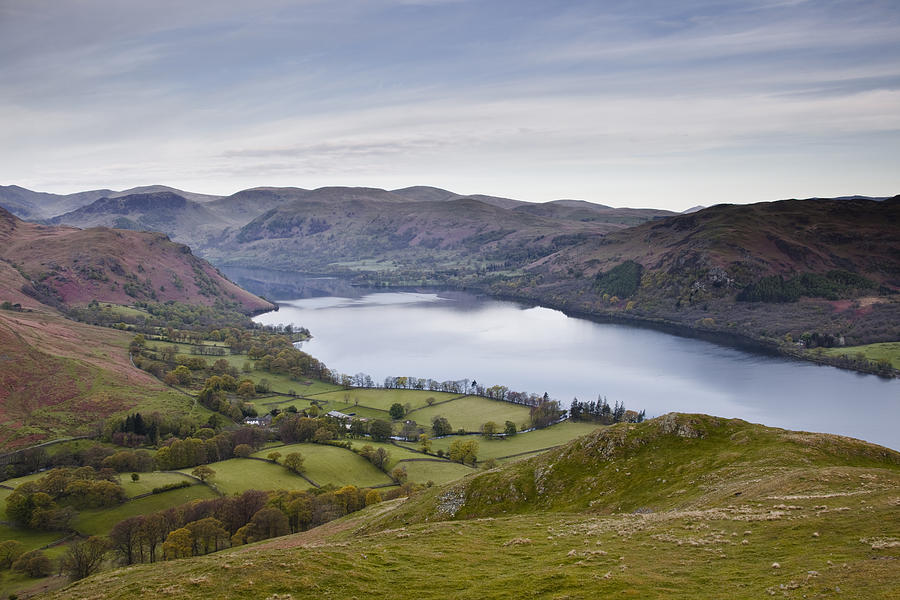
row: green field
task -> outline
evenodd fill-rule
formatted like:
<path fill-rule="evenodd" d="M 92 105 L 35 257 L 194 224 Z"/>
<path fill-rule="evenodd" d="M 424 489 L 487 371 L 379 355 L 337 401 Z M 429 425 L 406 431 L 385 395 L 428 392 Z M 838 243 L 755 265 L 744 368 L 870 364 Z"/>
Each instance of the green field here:
<path fill-rule="evenodd" d="M 505 402 L 492 400 L 475 396 L 468 396 L 442 404 L 415 410 L 408 414 L 408 418 L 427 428 L 430 424 L 433 417 L 442 416 L 448 419 L 454 430 L 461 429 L 472 432 L 479 431 L 482 424 L 488 421 L 495 421 L 501 428 L 506 420 L 513 421 L 521 429 L 529 423 L 530 411 L 528 407 Z"/>
<path fill-rule="evenodd" d="M 153 488 L 169 484 L 185 481 L 194 484 L 194 480 L 177 473 L 153 472 L 151 473 L 139 473 L 140 479 L 136 482 L 132 481 L 129 473 L 124 473 L 119 476 L 119 480 L 126 493 L 129 498 L 151 492 Z"/>
<path fill-rule="evenodd" d="M 124 519 L 165 509 L 189 502 L 193 500 L 215 498 L 216 494 L 206 485 L 197 484 L 190 487 L 174 490 L 127 502 L 112 508 L 80 511 L 72 525 L 75 530 L 84 535 L 106 535 L 115 524 Z"/>
<path fill-rule="evenodd" d="M 51 531 L 52 532 L 28 530 L 14 527 L 8 525 L 0 524 L 0 541 L 12 540 L 16 540 L 25 545 L 28 550 L 36 549 L 60 539 L 66 535 L 65 532 Z"/>
<path fill-rule="evenodd" d="M 461 436 L 449 436 L 432 440 L 432 453 L 440 449 L 446 453 L 454 440 L 463 439 L 476 439 L 479 445 L 478 460 L 482 461 L 493 458 L 497 459 L 528 452 L 534 452 L 563 444 L 575 438 L 595 430 L 598 426 L 593 423 L 573 422 L 566 421 L 544 429 L 518 434 L 509 438 L 487 439 L 479 435 Z"/>
<path fill-rule="evenodd" d="M 249 489 L 264 490 L 264 491 L 281 489 L 292 490 L 304 490 L 311 487 L 307 481 L 289 471 L 284 467 L 259 461 L 239 458 L 226 460 L 207 465 L 215 471 L 215 476 L 210 480 L 213 485 L 223 493 L 227 495 L 239 494 Z M 188 474 L 194 469 L 188 468 L 180 471 Z"/>
<path fill-rule="evenodd" d="M 866 345 L 835 348 L 826 348 L 821 350 L 825 355 L 838 357 L 844 355 L 852 358 L 861 353 L 869 360 L 874 361 L 878 361 L 884 359 L 889 361 L 894 369 L 900 369 L 900 342 L 886 342 Z"/>
<path fill-rule="evenodd" d="M 392 389 L 370 389 L 355 388 L 316 395 L 315 400 L 325 400 L 336 405 L 347 406 L 353 406 L 358 403 L 363 406 L 380 410 L 387 411 L 395 402 L 404 405 L 409 404 L 412 410 L 429 406 L 426 399 L 434 398 L 436 402 L 448 400 L 460 395 L 450 393 L 420 390 Z"/>
<path fill-rule="evenodd" d="M 376 449 L 382 448 L 388 452 L 390 456 L 387 468 L 392 469 L 399 460 L 414 458 L 422 458 L 424 455 L 409 449 L 389 443 L 383 442 L 377 442 L 367 439 L 350 440 L 354 449 L 360 449 L 366 445 L 371 446 Z M 413 447 L 410 443 L 409 448 Z"/>
<path fill-rule="evenodd" d="M 326 445 L 312 444 L 295 444 L 287 446 L 264 450 L 254 455 L 264 458 L 272 451 L 278 451 L 284 456 L 292 452 L 300 452 L 305 460 L 305 475 L 321 486 L 331 484 L 339 486 L 350 485 L 365 487 L 391 483 L 390 478 L 362 457 L 346 449 Z M 289 473 L 284 467 L 262 463 L 258 461 L 245 461 Z M 215 470 L 220 463 L 211 465 Z M 278 489 L 272 487 L 256 489 Z M 306 483 L 301 489 L 309 487 Z"/>
<path fill-rule="evenodd" d="M 421 484 L 426 483 L 430 481 L 436 484 L 441 484 L 456 480 L 469 474 L 476 472 L 476 469 L 471 468 L 458 463 L 447 461 L 412 461 L 406 460 L 398 464 L 407 470 L 408 481 Z"/>

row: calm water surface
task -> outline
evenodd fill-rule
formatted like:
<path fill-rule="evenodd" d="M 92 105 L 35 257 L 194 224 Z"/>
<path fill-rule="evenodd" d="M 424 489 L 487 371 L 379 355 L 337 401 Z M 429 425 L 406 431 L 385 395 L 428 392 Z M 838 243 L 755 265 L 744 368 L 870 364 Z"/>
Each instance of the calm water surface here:
<path fill-rule="evenodd" d="M 844 434 L 900 449 L 900 381 L 756 354 L 646 329 L 570 318 L 558 311 L 483 298 L 456 292 L 422 293 L 362 291 L 340 282 L 319 279 L 308 281 L 306 289 L 288 288 L 281 293 L 318 297 L 279 300 L 280 310 L 256 317 L 261 324 L 293 324 L 308 327 L 315 337 L 301 347 L 333 368 L 352 375 L 363 371 L 381 383 L 386 376 L 415 376 L 440 380 L 473 378 L 483 385 L 501 384 L 518 391 L 547 392 L 567 407 L 573 398 L 592 400 L 601 395 L 652 416 L 672 411 L 705 413 L 787 428 Z M 235 276 L 242 285 L 254 285 Z"/>

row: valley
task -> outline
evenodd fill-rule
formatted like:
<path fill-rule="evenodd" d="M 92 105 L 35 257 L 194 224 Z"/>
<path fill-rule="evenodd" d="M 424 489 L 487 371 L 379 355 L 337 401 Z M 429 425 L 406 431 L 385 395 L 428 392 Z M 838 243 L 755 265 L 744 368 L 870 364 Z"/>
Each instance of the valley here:
<path fill-rule="evenodd" d="M 684 216 L 563 201 L 541 205 L 420 188 L 388 191 L 365 188 L 257 189 L 222 198 L 153 187 L 128 193 L 53 199 L 17 191 L 18 211 L 44 217 L 39 225 L 0 211 L 4 247 L 0 271 L 0 353 L 3 357 L 0 556 L 1 594 L 86 596 L 129 597 L 138 587 L 153 596 L 213 597 L 223 590 L 267 598 L 309 592 L 356 595 L 399 585 L 395 564 L 419 582 L 440 562 L 448 596 L 589 597 L 605 592 L 696 597 L 714 575 L 744 596 L 821 593 L 838 588 L 849 597 L 883 597 L 896 551 L 898 453 L 885 447 L 825 433 L 792 432 L 727 418 L 671 411 L 744 414 L 710 382 L 682 391 L 677 382 L 700 369 L 684 359 L 695 354 L 730 384 L 741 381 L 782 408 L 763 415 L 764 400 L 747 401 L 747 418 L 797 428 L 807 395 L 834 424 L 814 427 L 892 443 L 891 433 L 862 433 L 890 423 L 892 381 L 869 378 L 859 419 L 846 415 L 847 398 L 862 388 L 838 383 L 848 374 L 828 369 L 818 393 L 798 370 L 818 368 L 626 327 L 588 351 L 571 315 L 651 325 L 858 369 L 893 375 L 896 297 L 892 200 L 786 205 L 793 211 L 826 210 L 838 215 L 813 217 L 821 244 L 794 231 L 791 243 L 781 241 L 786 225 L 766 213 L 752 218 L 717 207 Z M 823 225 L 854 213 L 864 236 L 837 240 Z M 102 552 L 84 581 L 69 587 L 75 557 L 94 548 Z M 768 250 L 732 257 L 730 247 L 751 247 L 762 234 L 794 262 L 774 259 Z M 371 323 L 357 322 L 346 312 L 321 320 L 330 311 L 362 311 L 368 306 L 382 310 Z M 515 582 L 498 564 L 511 558 L 534 566 Z M 335 562 L 352 561 L 364 577 L 334 581 Z M 220 566 L 248 560 L 283 565 L 278 574 L 240 562 L 239 577 Z M 305 280 L 259 268 L 263 265 L 333 277 Z M 457 345 L 455 338 L 485 339 L 487 355 Z M 594 363 L 582 366 L 560 342 L 570 339 Z M 673 371 L 646 387 L 645 374 L 668 362 Z M 179 240 L 236 274 L 238 286 Z M 603 346 L 620 362 L 608 371 L 597 370 Z M 707 364 L 723 358 L 752 363 L 745 371 Z M 531 302 L 526 306 L 474 296 L 448 288 Z M 418 582 L 394 594 L 400 597 L 429 595 Z M 527 325 L 505 320 L 504 311 L 538 317 Z M 34 201 L 70 209 L 57 220 Z M 754 370 L 767 373 L 772 390 L 748 377 Z M 511 349 L 519 348 L 543 362 L 533 367 Z M 571 395 L 583 399 L 577 413 L 566 414 Z M 587 375 L 573 394 L 573 367 Z M 807 551 L 809 538 L 821 540 L 822 554 Z M 655 365 L 649 346 L 668 358 Z M 393 341 L 391 329 L 414 336 Z M 434 322 L 415 320 L 423 309 Z"/>

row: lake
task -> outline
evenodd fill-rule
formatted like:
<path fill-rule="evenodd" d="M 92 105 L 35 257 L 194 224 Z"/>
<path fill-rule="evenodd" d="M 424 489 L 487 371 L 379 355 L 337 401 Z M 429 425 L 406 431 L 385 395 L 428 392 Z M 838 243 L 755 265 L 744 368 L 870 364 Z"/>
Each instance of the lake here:
<path fill-rule="evenodd" d="M 843 434 L 900 449 L 900 382 L 819 365 L 759 354 L 653 330 L 568 317 L 560 311 L 454 292 L 386 292 L 352 287 L 342 280 L 322 278 L 305 279 L 282 273 L 284 281 L 262 280 L 259 271 L 226 270 L 240 284 L 279 302 L 280 310 L 255 317 L 261 324 L 291 324 L 308 327 L 314 337 L 301 347 L 330 367 L 352 375 L 363 371 L 381 383 L 386 376 L 413 376 L 440 380 L 473 379 L 486 386 L 500 384 L 517 391 L 548 393 L 567 408 L 573 398 L 594 400 L 600 395 L 652 416 L 672 411 L 705 413 L 786 428 Z"/>

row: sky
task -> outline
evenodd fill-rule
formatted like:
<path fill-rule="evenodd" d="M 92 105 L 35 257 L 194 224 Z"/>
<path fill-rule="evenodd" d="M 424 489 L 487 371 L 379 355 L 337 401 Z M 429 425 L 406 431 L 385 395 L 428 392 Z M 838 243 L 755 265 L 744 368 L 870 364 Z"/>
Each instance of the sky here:
<path fill-rule="evenodd" d="M 392 189 L 420 184 L 537 202 L 570 197 L 610 205 L 684 210 L 690 206 L 857 194 L 888 197 L 900 193 L 900 1 L 783 0 L 713 1 L 417 0 L 220 0 L 215 2 L 95 0 L 0 0 L 0 184 L 58 193 L 159 184 L 210 194 L 228 194 L 254 186 L 366 186 Z"/>

